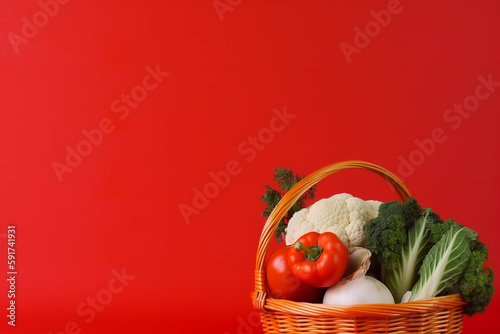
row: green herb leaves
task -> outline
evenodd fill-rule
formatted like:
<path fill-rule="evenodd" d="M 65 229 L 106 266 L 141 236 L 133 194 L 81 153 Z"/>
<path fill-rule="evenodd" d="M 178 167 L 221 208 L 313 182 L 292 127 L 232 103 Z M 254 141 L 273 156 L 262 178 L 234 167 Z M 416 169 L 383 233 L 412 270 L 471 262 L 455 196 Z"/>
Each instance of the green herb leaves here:
<path fill-rule="evenodd" d="M 284 194 L 290 190 L 295 184 L 305 177 L 305 175 L 294 174 L 291 169 L 277 168 L 273 170 L 275 171 L 273 179 L 278 183 L 279 190 L 274 189 L 268 185 L 263 185 L 267 190 L 261 198 L 261 201 L 266 203 L 266 207 L 262 213 L 262 217 L 267 218 L 278 204 Z M 306 207 L 306 200 L 315 198 L 316 187 L 314 185 L 300 197 L 289 210 L 280 222 L 276 231 L 276 237 L 278 242 L 281 243 L 286 232 L 286 228 L 289 220 L 293 215 L 296 212 Z"/>

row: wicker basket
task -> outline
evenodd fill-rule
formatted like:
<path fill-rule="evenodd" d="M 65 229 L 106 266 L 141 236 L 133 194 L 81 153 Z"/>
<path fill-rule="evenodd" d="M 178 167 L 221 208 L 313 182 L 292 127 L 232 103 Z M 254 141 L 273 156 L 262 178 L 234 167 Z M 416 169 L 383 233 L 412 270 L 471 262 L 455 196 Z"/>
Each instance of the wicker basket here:
<path fill-rule="evenodd" d="M 375 333 L 379 334 L 386 333 L 394 334 L 399 333 L 461 333 L 463 322 L 463 307 L 465 303 L 459 295 L 453 295 L 400 304 L 370 304 L 347 306 L 342 306 L 297 302 L 269 297 L 267 291 L 265 267 L 265 257 L 269 243 L 279 222 L 289 209 L 300 197 L 308 189 L 331 174 L 342 170 L 359 168 L 371 171 L 383 177 L 392 185 L 403 201 L 407 200 L 410 195 L 406 187 L 395 175 L 383 168 L 373 164 L 361 161 L 345 161 L 332 164 L 316 171 L 307 176 L 286 193 L 269 217 L 262 232 L 259 242 L 256 260 L 255 281 L 255 290 L 253 294 L 253 307 L 261 313 L 261 322 L 265 333 Z"/>

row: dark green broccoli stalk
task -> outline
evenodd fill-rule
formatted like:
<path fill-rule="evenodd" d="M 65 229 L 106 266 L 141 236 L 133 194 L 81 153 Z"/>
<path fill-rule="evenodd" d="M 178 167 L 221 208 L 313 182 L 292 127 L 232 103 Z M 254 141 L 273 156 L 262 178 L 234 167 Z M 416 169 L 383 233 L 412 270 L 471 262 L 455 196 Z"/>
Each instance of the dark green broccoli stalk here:
<path fill-rule="evenodd" d="M 291 169 L 280 168 L 276 168 L 273 179 L 277 181 L 280 191 L 274 189 L 267 185 L 264 186 L 267 190 L 261 198 L 261 201 L 266 203 L 267 205 L 262 214 L 262 218 L 267 218 L 278 204 L 284 194 L 290 190 L 295 184 L 305 177 L 305 175 L 294 174 Z M 284 235 L 285 235 L 288 222 L 294 213 L 306 207 L 306 200 L 315 198 L 316 186 L 313 186 L 300 197 L 287 212 L 287 213 L 280 222 L 276 230 L 276 238 L 279 243 L 281 243 Z"/>
<path fill-rule="evenodd" d="M 413 198 L 409 198 L 408 201 L 402 203 L 395 201 L 380 204 L 378 217 L 371 220 L 365 224 L 364 231 L 366 238 L 365 247 L 369 249 L 387 269 L 393 269 L 397 267 L 403 246 L 406 242 L 408 237 L 408 230 L 413 226 L 415 222 L 421 215 L 421 208 L 417 201 Z"/>

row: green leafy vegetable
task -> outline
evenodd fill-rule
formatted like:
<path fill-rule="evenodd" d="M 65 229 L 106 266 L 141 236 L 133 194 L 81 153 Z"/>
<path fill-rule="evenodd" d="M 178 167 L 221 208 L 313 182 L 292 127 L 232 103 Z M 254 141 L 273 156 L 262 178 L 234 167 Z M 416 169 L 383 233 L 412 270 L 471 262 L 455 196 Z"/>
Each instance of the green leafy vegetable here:
<path fill-rule="evenodd" d="M 275 168 L 273 178 L 277 183 L 280 190 L 276 190 L 268 185 L 263 185 L 267 190 L 261 198 L 261 201 L 266 203 L 266 207 L 262 213 L 262 218 L 267 218 L 278 204 L 284 194 L 290 190 L 295 184 L 305 177 L 305 175 L 294 174 L 291 169 L 279 168 Z M 278 242 L 281 243 L 286 232 L 286 228 L 289 220 L 293 215 L 296 212 L 306 207 L 306 200 L 315 198 L 316 186 L 313 186 L 300 197 L 288 211 L 279 224 L 276 231 L 276 237 Z"/>
<path fill-rule="evenodd" d="M 468 243 L 471 252 L 467 268 L 463 273 L 459 281 L 452 286 L 444 290 L 441 294 L 446 295 L 456 293 L 461 294 L 466 302 L 468 303 L 465 307 L 465 313 L 470 316 L 476 313 L 484 312 L 491 301 L 494 291 L 493 281 L 494 273 L 491 268 L 484 268 L 484 264 L 488 258 L 488 251 L 486 245 L 478 240 L 476 238 Z M 438 240 L 449 230 L 455 228 L 462 228 L 463 225 L 456 223 L 453 219 L 449 219 L 443 224 L 438 224 L 431 227 L 431 232 L 434 242 Z"/>
<path fill-rule="evenodd" d="M 477 233 L 470 229 L 465 227 L 459 228 L 457 223 L 447 231 L 442 237 L 430 250 L 428 254 L 425 258 L 419 271 L 420 278 L 411 291 L 411 295 L 408 301 L 413 301 L 435 297 L 445 289 L 453 286 L 462 276 L 469 263 L 469 259 L 471 252 L 468 244 L 473 240 L 477 239 Z"/>
<path fill-rule="evenodd" d="M 404 294 L 411 289 L 417 281 L 418 277 L 418 271 L 424 259 L 432 245 L 430 231 L 429 229 L 431 224 L 442 223 L 441 219 L 435 215 L 431 209 L 424 209 L 420 217 L 408 231 L 408 237 L 407 241 L 401 249 L 396 266 L 386 272 L 386 285 L 388 286 L 397 302 L 401 301 Z"/>
<path fill-rule="evenodd" d="M 392 202 L 385 203 L 380 206 L 378 217 L 365 224 L 366 247 L 373 253 L 375 260 L 382 264 L 382 278 L 394 296 L 396 301 L 412 301 L 457 293 L 461 294 L 466 302 L 465 313 L 470 316 L 485 311 L 492 299 L 494 291 L 493 283 L 494 273 L 490 267 L 484 268 L 484 264 L 488 258 L 488 251 L 486 245 L 478 240 L 477 233 L 450 219 L 444 222 L 430 209 L 421 210 L 415 199 L 411 198 L 405 203 Z"/>
<path fill-rule="evenodd" d="M 465 307 L 465 313 L 469 316 L 479 313 L 484 312 L 491 301 L 494 293 L 493 278 L 494 280 L 494 273 L 492 269 L 488 267 L 484 268 L 484 264 L 488 258 L 488 251 L 486 245 L 479 241 L 475 240 L 470 243 L 471 252 L 469 264 L 462 277 L 446 294 L 458 293 L 462 295 L 464 299 L 468 303 Z"/>
<path fill-rule="evenodd" d="M 365 224 L 364 229 L 366 240 L 365 247 L 369 249 L 387 269 L 393 269 L 398 267 L 402 249 L 408 238 L 408 229 L 413 226 L 415 222 L 421 215 L 421 208 L 417 201 L 413 198 L 409 198 L 409 200 L 402 203 L 395 201 L 380 204 L 378 217 L 371 220 Z"/>

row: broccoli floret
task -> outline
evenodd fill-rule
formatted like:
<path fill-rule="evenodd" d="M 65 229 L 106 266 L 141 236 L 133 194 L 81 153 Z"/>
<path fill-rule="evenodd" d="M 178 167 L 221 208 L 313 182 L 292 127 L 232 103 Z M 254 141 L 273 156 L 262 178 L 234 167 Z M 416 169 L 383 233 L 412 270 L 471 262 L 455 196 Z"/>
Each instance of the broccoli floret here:
<path fill-rule="evenodd" d="M 477 238 L 475 239 L 469 243 L 469 245 L 471 252 L 478 252 L 478 254 L 480 254 L 484 257 L 483 262 L 486 262 L 488 259 L 488 251 L 487 246 L 483 243 L 477 240 Z"/>
<path fill-rule="evenodd" d="M 375 256 L 379 258 L 380 262 L 384 263 L 387 269 L 392 269 L 396 267 L 401 254 L 401 250 L 408 237 L 408 229 L 413 226 L 415 222 L 421 215 L 421 208 L 417 201 L 413 198 L 409 198 L 408 201 L 402 203 L 395 201 L 380 204 L 378 217 L 373 219 L 365 224 L 364 231 L 366 238 L 365 247 L 369 249 Z"/>
<path fill-rule="evenodd" d="M 422 210 L 416 199 L 410 197 L 406 202 L 390 201 L 392 202 L 383 203 L 379 208 L 379 217 L 398 216 L 402 218 L 405 223 L 405 228 L 408 229 L 414 224 L 415 220 L 419 218 Z"/>
<path fill-rule="evenodd" d="M 453 229 L 454 229 L 458 230 L 465 226 L 461 224 L 455 222 L 454 220 L 450 219 L 443 223 L 439 217 L 439 221 L 435 221 L 438 222 L 442 222 L 439 224 L 434 224 L 430 226 L 429 227 L 431 234 L 431 239 L 433 243 L 437 243 L 448 230 Z"/>
<path fill-rule="evenodd" d="M 493 281 L 494 277 L 494 273 L 492 269 L 488 267 L 484 268 L 484 264 L 488 257 L 488 251 L 486 245 L 479 241 L 475 240 L 470 243 L 471 252 L 470 262 L 462 277 L 459 281 L 457 287 L 457 292 L 461 294 L 466 302 L 468 303 L 465 307 L 465 313 L 469 316 L 479 313 L 484 312 L 491 301 L 494 291 Z"/>

